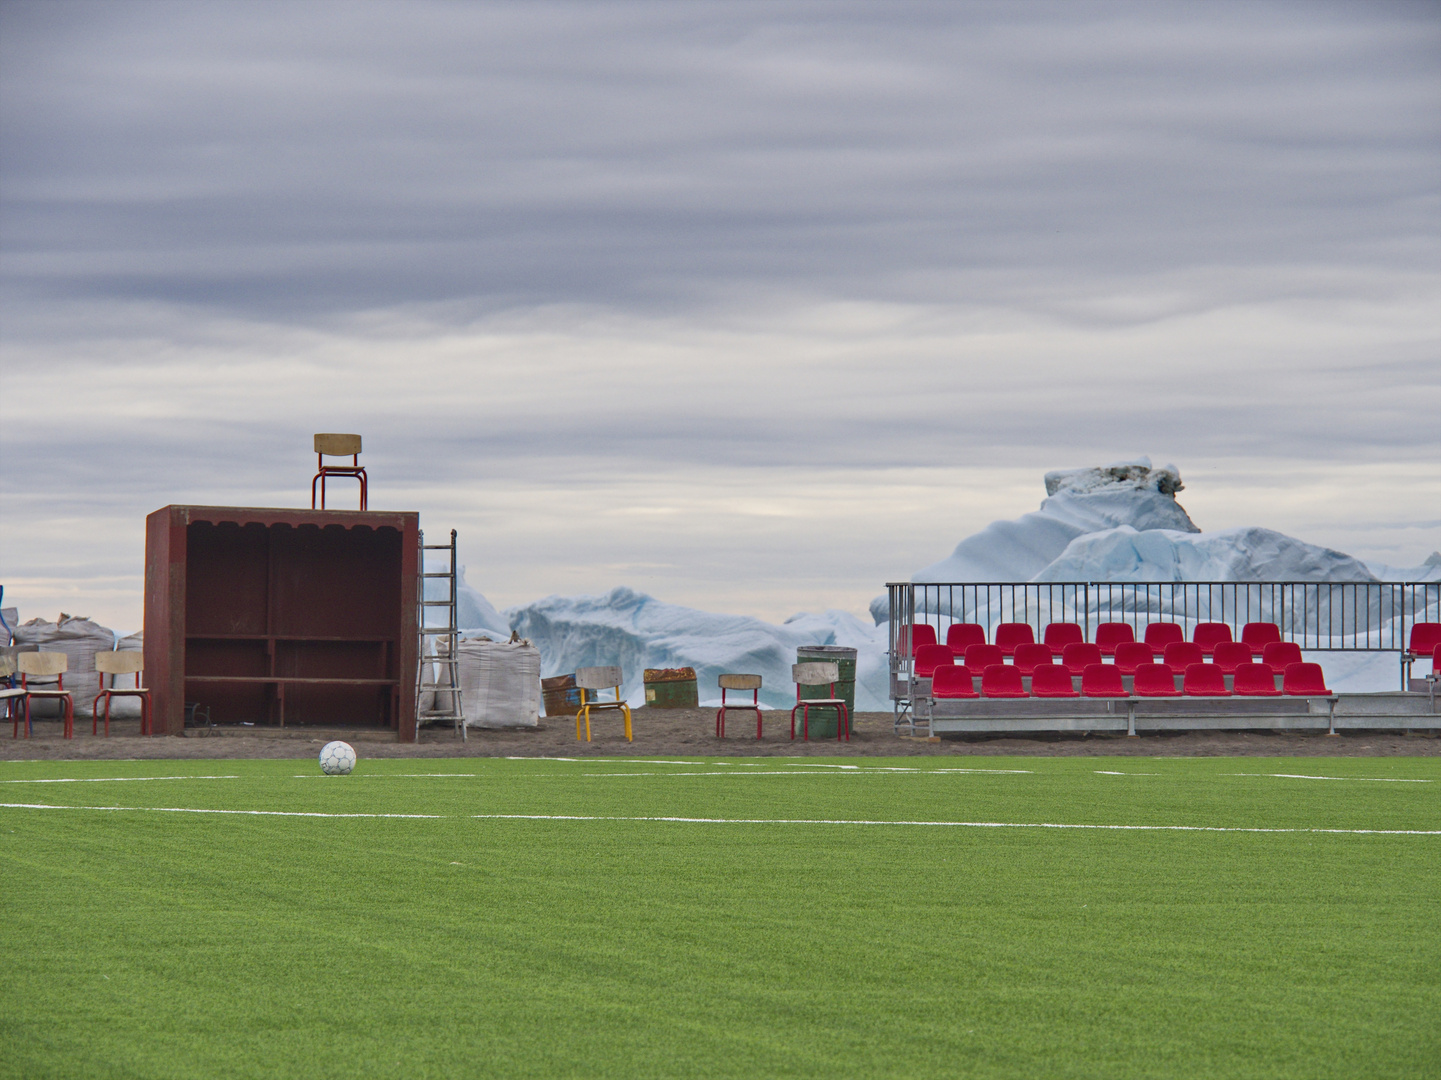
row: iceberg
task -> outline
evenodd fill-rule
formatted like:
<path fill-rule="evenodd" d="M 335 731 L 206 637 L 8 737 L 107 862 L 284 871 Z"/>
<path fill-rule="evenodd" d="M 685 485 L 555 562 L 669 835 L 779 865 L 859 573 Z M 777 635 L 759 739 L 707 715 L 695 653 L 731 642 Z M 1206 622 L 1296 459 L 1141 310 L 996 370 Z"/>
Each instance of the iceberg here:
<path fill-rule="evenodd" d="M 1037 510 L 1013 520 L 996 522 L 960 541 L 949 557 L 915 572 L 913 582 L 933 582 L 1426 581 L 1441 580 L 1441 552 L 1416 568 L 1372 567 L 1346 554 L 1257 526 L 1202 532 L 1175 497 L 1185 487 L 1175 465 L 1155 467 L 1144 457 L 1099 467 L 1058 470 L 1044 474 L 1046 496 Z M 643 668 L 694 666 L 703 705 L 718 704 L 717 676 L 728 671 L 763 675 L 762 705 L 789 710 L 795 701 L 789 670 L 801 645 L 839 645 L 858 649 L 856 709 L 890 711 L 887 647 L 888 601 L 884 594 L 870 604 L 871 624 L 842 610 L 799 614 L 778 625 L 747 616 L 718 614 L 667 603 L 623 586 L 601 596 L 552 597 L 499 612 L 465 580 L 460 569 L 459 619 L 468 632 L 503 638 L 515 631 L 541 649 L 543 676 L 569 673 L 581 666 L 620 664 L 625 674 L 622 692 L 633 705 L 643 703 Z M 1318 653 L 1336 690 L 1383 690 L 1395 685 L 1394 653 Z"/>
<path fill-rule="evenodd" d="M 762 674 L 761 701 L 765 707 L 790 709 L 796 698 L 790 671 L 799 646 L 842 645 L 858 650 L 856 708 L 865 711 L 890 710 L 886 628 L 871 626 L 850 613 L 830 609 L 822 614 L 799 614 L 778 625 L 748 616 L 718 614 L 667 603 L 623 586 L 602 596 L 552 597 L 505 611 L 510 627 L 541 649 L 543 677 L 574 672 L 578 667 L 618 664 L 626 674 L 621 694 L 633 705 L 644 704 L 643 668 L 695 667 L 702 706 L 719 704 L 717 677 L 723 673 Z"/>

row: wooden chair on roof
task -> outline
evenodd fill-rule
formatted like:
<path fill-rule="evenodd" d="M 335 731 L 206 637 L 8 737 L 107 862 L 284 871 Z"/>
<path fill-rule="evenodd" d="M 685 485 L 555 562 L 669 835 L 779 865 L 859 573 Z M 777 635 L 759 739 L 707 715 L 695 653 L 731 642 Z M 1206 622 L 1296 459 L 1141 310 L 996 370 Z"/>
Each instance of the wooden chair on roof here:
<path fill-rule="evenodd" d="M 99 691 L 92 705 L 92 734 L 96 733 L 99 721 L 98 704 L 103 697 L 105 702 L 104 720 L 105 736 L 109 734 L 111 697 L 139 697 L 141 707 L 141 735 L 150 735 L 149 690 L 142 687 L 141 673 L 144 669 L 144 653 L 135 649 L 111 652 L 96 652 L 95 665 L 99 680 Z M 116 675 L 134 675 L 135 684 L 134 688 L 115 688 L 114 681 Z M 108 689 L 104 682 L 108 674 L 111 678 L 111 685 Z"/>
<path fill-rule="evenodd" d="M 318 471 L 312 481 L 312 509 L 316 509 L 317 484 L 319 493 L 319 509 L 325 509 L 325 485 L 327 477 L 338 476 L 357 478 L 360 485 L 359 509 L 363 511 L 368 508 L 368 482 L 365 469 L 358 464 L 358 456 L 362 447 L 361 435 L 355 434 L 319 433 L 314 435 L 314 448 L 318 458 Z M 328 456 L 337 457 L 352 456 L 351 465 L 327 465 L 324 459 Z"/>
<path fill-rule="evenodd" d="M 30 703 L 33 698 L 54 698 L 60 701 L 63 711 L 65 739 L 73 738 L 73 703 L 72 692 L 63 688 L 63 677 L 68 668 L 68 656 L 62 652 L 37 652 L 20 652 L 15 659 L 22 678 L 22 687 L 25 692 L 25 722 L 28 736 L 31 729 L 31 716 Z M 55 679 L 55 686 L 32 687 L 29 682 L 30 678 Z"/>
<path fill-rule="evenodd" d="M 618 710 L 623 713 L 625 738 L 633 742 L 631 713 L 627 704 L 621 696 L 622 670 L 619 666 L 578 667 L 575 677 L 576 686 L 580 691 L 581 707 L 577 714 L 577 737 L 579 741 L 582 715 L 584 717 L 586 742 L 591 742 L 590 714 L 592 710 Z M 614 690 L 614 700 L 592 700 L 590 696 L 605 690 Z"/>

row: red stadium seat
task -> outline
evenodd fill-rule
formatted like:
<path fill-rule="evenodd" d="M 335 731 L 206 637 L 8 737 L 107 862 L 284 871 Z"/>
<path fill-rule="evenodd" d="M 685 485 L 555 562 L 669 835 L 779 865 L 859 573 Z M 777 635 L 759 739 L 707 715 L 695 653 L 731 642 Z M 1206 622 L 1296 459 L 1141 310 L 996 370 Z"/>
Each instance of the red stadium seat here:
<path fill-rule="evenodd" d="M 1133 693 L 1137 696 L 1145 697 L 1180 696 L 1180 692 L 1175 686 L 1175 671 L 1163 662 L 1138 665 L 1133 684 Z"/>
<path fill-rule="evenodd" d="M 1152 647 L 1142 642 L 1119 642 L 1116 646 L 1114 657 L 1115 665 L 1122 674 L 1133 675 L 1140 664 L 1153 663 L 1156 658 Z"/>
<path fill-rule="evenodd" d="M 1186 667 L 1183 678 L 1183 694 L 1187 696 L 1212 696 L 1216 697 L 1231 696 L 1231 692 L 1226 688 L 1223 673 L 1217 665 L 1206 663 L 1194 663 Z"/>
<path fill-rule="evenodd" d="M 1028 696 L 1024 688 L 1020 670 L 1011 665 L 1001 664 L 990 664 L 982 671 L 981 689 L 982 695 L 989 698 L 1024 698 Z"/>
<path fill-rule="evenodd" d="M 1298 643 L 1282 641 L 1269 643 L 1262 650 L 1262 662 L 1279 672 L 1283 672 L 1286 667 L 1293 663 L 1299 663 L 1303 662 L 1302 652 Z"/>
<path fill-rule="evenodd" d="M 1036 668 L 1032 674 L 1031 691 L 1032 695 L 1039 698 L 1068 698 L 1081 696 L 1074 688 L 1070 673 L 1066 668 L 1055 665 L 1044 665 Z"/>
<path fill-rule="evenodd" d="M 1234 674 L 1239 665 L 1252 663 L 1253 653 L 1251 647 L 1244 642 L 1230 641 L 1217 642 L 1214 650 L 1213 659 L 1214 664 L 1221 669 L 1224 674 Z"/>
<path fill-rule="evenodd" d="M 1441 623 L 1433 622 L 1420 622 L 1413 625 L 1409 637 L 1408 651 L 1419 656 L 1432 655 L 1437 645 L 1441 645 Z"/>
<path fill-rule="evenodd" d="M 1004 655 L 1008 657 L 1013 656 L 1016 646 L 1023 643 L 1034 642 L 1034 633 L 1030 625 L 1026 623 L 1002 623 L 997 625 L 994 637 L 995 644 L 1001 648 Z"/>
<path fill-rule="evenodd" d="M 1330 695 L 1331 691 L 1325 686 L 1323 670 L 1319 664 L 1302 662 L 1290 664 L 1284 669 L 1282 694 L 1300 696 L 1317 695 Z"/>
<path fill-rule="evenodd" d="M 1117 646 L 1121 644 L 1135 641 L 1134 629 L 1128 623 L 1116 622 L 1108 622 L 1097 625 L 1094 641 L 1100 648 L 1104 656 L 1111 656 L 1115 654 Z"/>
<path fill-rule="evenodd" d="M 1082 671 L 1081 692 L 1085 697 L 1124 697 L 1128 696 L 1123 684 L 1121 673 L 1117 666 L 1104 664 L 1091 664 Z"/>
<path fill-rule="evenodd" d="M 954 623 L 948 628 L 946 642 L 957 655 L 963 655 L 966 648 L 974 644 L 986 644 L 986 638 L 985 629 L 981 625 L 973 623 Z"/>
<path fill-rule="evenodd" d="M 1062 663 L 1072 674 L 1077 676 L 1081 675 L 1086 666 L 1102 663 L 1102 655 L 1099 646 L 1091 643 L 1080 642 L 1067 645 L 1062 653 Z"/>
<path fill-rule="evenodd" d="M 1204 654 L 1209 657 L 1213 652 L 1216 644 L 1224 641 L 1228 642 L 1232 640 L 1232 633 L 1228 624 L 1216 622 L 1203 622 L 1196 625 L 1193 632 L 1192 641 L 1200 646 Z"/>
<path fill-rule="evenodd" d="M 920 645 L 915 653 L 914 664 L 915 675 L 920 678 L 927 678 L 932 677 L 936 668 L 954 664 L 954 653 L 947 645 L 935 644 Z"/>
<path fill-rule="evenodd" d="M 1434 676 L 1441 675 L 1441 644 L 1438 644 L 1433 651 L 1431 658 L 1432 669 L 1431 674 Z"/>
<path fill-rule="evenodd" d="M 1251 647 L 1254 653 L 1261 653 L 1267 644 L 1282 641 L 1279 627 L 1274 622 L 1249 622 L 1243 628 L 1240 640 Z"/>
<path fill-rule="evenodd" d="M 1043 641 L 1054 650 L 1059 651 L 1069 644 L 1084 642 L 1085 638 L 1082 629 L 1079 624 L 1071 622 L 1053 622 L 1046 626 L 1043 636 Z"/>
<path fill-rule="evenodd" d="M 1157 651 L 1162 652 L 1168 644 L 1185 640 L 1184 632 L 1178 624 L 1167 622 L 1148 623 L 1144 634 L 1143 640 Z"/>
<path fill-rule="evenodd" d="M 1003 663 L 1003 653 L 998 645 L 988 644 L 978 644 L 967 647 L 964 654 L 964 664 L 974 672 L 982 672 L 986 666 Z"/>
<path fill-rule="evenodd" d="M 902 625 L 898 630 L 898 649 L 903 653 L 908 651 L 913 657 L 920 646 L 937 643 L 936 629 L 928 624 L 918 624 Z"/>
<path fill-rule="evenodd" d="M 1275 670 L 1264 663 L 1247 663 L 1239 666 L 1234 673 L 1233 692 L 1239 696 L 1278 696 L 1282 693 L 1275 685 Z"/>
<path fill-rule="evenodd" d="M 1054 655 L 1050 646 L 1040 643 L 1022 643 L 1016 647 L 1013 661 L 1014 665 L 1022 671 L 1023 675 L 1030 675 L 1034 669 L 1040 666 L 1050 667 L 1054 665 Z"/>
<path fill-rule="evenodd" d="M 973 674 L 968 667 L 957 665 L 938 667 L 933 675 L 931 696 L 938 699 L 975 698 L 979 696 L 974 687 Z"/>
<path fill-rule="evenodd" d="M 1198 643 L 1181 641 L 1171 643 L 1165 647 L 1163 661 L 1176 671 L 1183 671 L 1192 664 L 1205 662 L 1202 648 Z"/>

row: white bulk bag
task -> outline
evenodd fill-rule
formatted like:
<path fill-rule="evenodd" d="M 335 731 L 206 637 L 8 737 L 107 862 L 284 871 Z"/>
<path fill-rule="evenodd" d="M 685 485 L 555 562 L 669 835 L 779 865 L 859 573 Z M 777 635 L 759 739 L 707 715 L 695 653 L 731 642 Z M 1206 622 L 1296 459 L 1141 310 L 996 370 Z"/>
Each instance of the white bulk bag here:
<path fill-rule="evenodd" d="M 459 642 L 457 655 L 459 677 L 462 690 L 462 712 L 467 726 L 482 728 L 537 728 L 541 701 L 540 678 L 540 651 L 527 641 L 512 642 L 496 642 L 481 638 Z"/>

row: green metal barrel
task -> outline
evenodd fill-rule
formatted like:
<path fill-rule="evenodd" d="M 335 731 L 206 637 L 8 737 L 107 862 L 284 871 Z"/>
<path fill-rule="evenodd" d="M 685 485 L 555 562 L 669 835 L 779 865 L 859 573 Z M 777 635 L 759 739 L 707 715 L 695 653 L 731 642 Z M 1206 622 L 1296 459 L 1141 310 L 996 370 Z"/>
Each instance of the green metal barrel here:
<path fill-rule="evenodd" d="M 845 700 L 848 712 L 854 724 L 854 710 L 857 649 L 839 646 L 820 645 L 797 648 L 797 662 L 835 662 L 839 668 L 839 678 L 835 686 L 834 696 Z M 833 708 L 810 709 L 809 733 L 812 738 L 836 738 L 838 718 Z M 830 685 L 804 686 L 799 689 L 802 700 L 831 697 Z M 797 712 L 797 723 L 799 731 L 801 715 Z"/>

